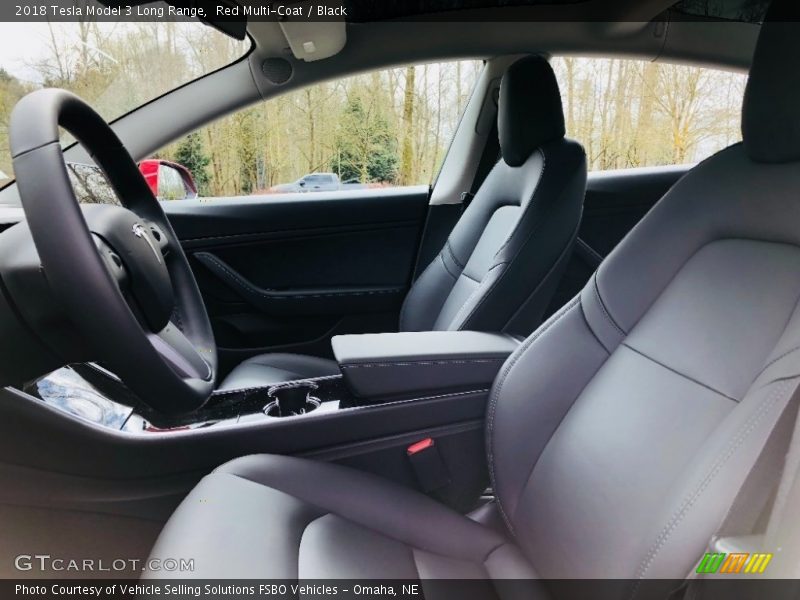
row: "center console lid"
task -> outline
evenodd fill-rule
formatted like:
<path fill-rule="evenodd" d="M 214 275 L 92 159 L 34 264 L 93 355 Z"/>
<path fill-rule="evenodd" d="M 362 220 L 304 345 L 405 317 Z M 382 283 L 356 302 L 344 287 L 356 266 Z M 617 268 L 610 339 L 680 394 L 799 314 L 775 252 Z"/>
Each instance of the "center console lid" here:
<path fill-rule="evenodd" d="M 463 331 L 434 331 L 334 336 L 332 340 L 333 351 L 346 381 L 352 393 L 359 397 L 379 398 L 384 397 L 409 397 L 423 394 L 437 394 L 489 388 L 506 359 L 520 345 L 518 340 L 506 334 Z"/>

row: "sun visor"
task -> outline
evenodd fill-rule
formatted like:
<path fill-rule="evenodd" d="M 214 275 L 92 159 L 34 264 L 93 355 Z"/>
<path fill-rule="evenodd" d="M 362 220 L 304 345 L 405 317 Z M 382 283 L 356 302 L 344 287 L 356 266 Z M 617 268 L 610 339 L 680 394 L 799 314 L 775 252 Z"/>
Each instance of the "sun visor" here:
<path fill-rule="evenodd" d="M 310 62 L 327 58 L 336 55 L 344 48 L 346 41 L 346 25 L 343 17 L 335 20 L 316 21 L 301 17 L 289 17 L 278 22 L 294 55 L 298 59 Z M 310 9 L 315 10 L 319 7 L 323 7 L 324 3 L 315 3 Z M 310 5 L 306 2 L 301 2 L 297 5 Z"/>

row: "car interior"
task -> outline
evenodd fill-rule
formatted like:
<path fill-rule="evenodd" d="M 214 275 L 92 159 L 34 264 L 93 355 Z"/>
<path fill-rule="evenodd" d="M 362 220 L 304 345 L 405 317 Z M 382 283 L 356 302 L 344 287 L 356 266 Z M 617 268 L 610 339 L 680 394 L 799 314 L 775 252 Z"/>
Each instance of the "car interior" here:
<path fill-rule="evenodd" d="M 263 19 L 246 23 L 251 49 L 242 59 L 153 100 L 109 124 L 90 104 L 63 88 L 40 89 L 19 100 L 9 122 L 9 142 L 16 181 L 0 190 L 0 519 L 0 577 L 76 577 L 68 572 L 19 572 L 14 557 L 31 552 L 158 561 L 192 558 L 193 570 L 169 572 L 169 579 L 421 580 L 426 597 L 451 597 L 436 581 L 470 580 L 459 598 L 568 598 L 563 582 L 603 580 L 591 598 L 680 598 L 704 553 L 770 553 L 769 578 L 800 579 L 800 450 L 797 417 L 800 400 L 800 71 L 800 13 L 792 0 L 757 1 L 751 20 L 730 20 L 727 1 L 714 3 L 715 14 L 691 13 L 692 1 L 585 0 L 576 2 L 477 3 L 421 18 L 361 1 L 350 20 L 315 23 L 317 56 L 304 56 L 297 31 Z M 481 59 L 480 70 L 432 185 L 158 201 L 137 164 L 174 140 L 247 106 L 320 82 L 380 68 L 458 58 Z M 570 138 L 553 57 L 574 55 L 621 56 L 668 64 L 702 65 L 747 74 L 739 141 L 695 164 L 591 172 L 592 149 Z M 114 201 L 84 203 L 68 171 L 83 163 L 94 163 L 107 179 Z M 125 567 L 110 576 L 159 580 L 165 573 Z M 78 142 L 61 147 L 62 129 Z"/>

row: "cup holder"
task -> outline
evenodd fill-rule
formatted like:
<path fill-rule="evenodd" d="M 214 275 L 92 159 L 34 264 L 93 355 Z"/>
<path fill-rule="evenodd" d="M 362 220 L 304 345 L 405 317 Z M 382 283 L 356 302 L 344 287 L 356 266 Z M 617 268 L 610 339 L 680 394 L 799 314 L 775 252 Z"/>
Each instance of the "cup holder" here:
<path fill-rule="evenodd" d="M 265 415 L 273 417 L 284 417 L 304 415 L 318 408 L 321 404 L 320 399 L 312 395 L 312 392 L 318 389 L 318 385 L 310 381 L 305 382 L 291 382 L 287 384 L 281 384 L 270 387 L 267 393 L 271 401 L 262 409 Z"/>

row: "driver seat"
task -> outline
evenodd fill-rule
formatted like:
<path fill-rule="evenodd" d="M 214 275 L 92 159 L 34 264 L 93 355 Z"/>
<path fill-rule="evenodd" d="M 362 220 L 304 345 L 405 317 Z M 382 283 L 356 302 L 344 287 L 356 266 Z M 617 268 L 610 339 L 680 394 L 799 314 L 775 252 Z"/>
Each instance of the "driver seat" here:
<path fill-rule="evenodd" d="M 700 560 L 800 380 L 800 70 L 783 67 L 800 61 L 800 39 L 793 24 L 765 23 L 746 92 L 743 122 L 744 141 L 703 162 L 678 183 L 610 255 L 584 290 L 526 340 L 502 368 L 488 397 L 487 452 L 499 525 L 494 528 L 457 513 L 423 495 L 371 475 L 331 464 L 283 456 L 253 455 L 225 464 L 203 479 L 167 523 L 153 551 L 153 557 L 193 557 L 196 571 L 182 575 L 201 578 L 483 579 L 486 595 L 508 596 L 500 579 L 526 579 L 526 598 L 548 597 L 534 579 L 618 578 L 614 598 L 641 598 L 644 579 L 683 579 Z"/>

